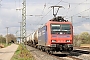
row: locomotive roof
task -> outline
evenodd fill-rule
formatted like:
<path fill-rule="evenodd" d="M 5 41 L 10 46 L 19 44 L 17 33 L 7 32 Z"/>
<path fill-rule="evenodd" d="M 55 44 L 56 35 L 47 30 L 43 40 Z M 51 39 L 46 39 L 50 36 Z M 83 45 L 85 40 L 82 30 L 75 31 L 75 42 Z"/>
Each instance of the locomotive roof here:
<path fill-rule="evenodd" d="M 73 24 L 70 22 L 59 22 L 53 21 L 49 21 L 45 24 L 47 25 L 48 24 Z"/>
<path fill-rule="evenodd" d="M 61 16 L 57 16 L 59 17 L 56 17 L 48 21 L 46 24 L 49 23 L 56 23 L 56 24 L 58 23 L 61 24 L 59 23 L 64 24 L 73 24 L 67 20 L 66 20 Z"/>
<path fill-rule="evenodd" d="M 52 19 L 48 21 L 52 21 L 63 22 L 68 22 L 68 20 L 66 20 L 61 16 L 57 16 L 59 17 L 55 17 Z"/>

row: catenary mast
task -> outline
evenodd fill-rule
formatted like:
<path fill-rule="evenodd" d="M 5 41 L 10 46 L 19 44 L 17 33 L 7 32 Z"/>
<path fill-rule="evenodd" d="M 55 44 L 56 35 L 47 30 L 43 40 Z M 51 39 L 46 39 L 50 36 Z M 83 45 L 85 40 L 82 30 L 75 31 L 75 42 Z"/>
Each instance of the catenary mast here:
<path fill-rule="evenodd" d="M 26 40 L 26 0 L 23 0 L 23 1 L 22 5 L 23 3 L 22 14 L 22 41 L 25 42 Z"/>

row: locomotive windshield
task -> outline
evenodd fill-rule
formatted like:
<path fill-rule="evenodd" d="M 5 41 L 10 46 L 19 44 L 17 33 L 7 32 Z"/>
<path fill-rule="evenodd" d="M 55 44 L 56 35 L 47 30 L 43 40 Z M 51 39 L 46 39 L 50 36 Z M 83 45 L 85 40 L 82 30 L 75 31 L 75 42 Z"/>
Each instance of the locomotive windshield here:
<path fill-rule="evenodd" d="M 70 24 L 51 24 L 51 34 L 71 34 L 71 31 Z"/>

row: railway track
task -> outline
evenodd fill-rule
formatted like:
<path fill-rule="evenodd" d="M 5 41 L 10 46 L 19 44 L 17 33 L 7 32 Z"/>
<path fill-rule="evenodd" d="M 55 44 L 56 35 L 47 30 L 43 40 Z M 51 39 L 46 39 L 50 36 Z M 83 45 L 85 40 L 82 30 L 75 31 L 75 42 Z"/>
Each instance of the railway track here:
<path fill-rule="evenodd" d="M 37 60 L 40 60 L 41 59 L 41 60 L 45 60 L 46 59 L 46 60 L 52 60 L 52 59 L 55 59 L 55 60 L 83 60 L 77 57 L 73 57 L 76 56 L 76 54 L 79 56 L 77 53 L 74 52 L 74 54 L 73 55 L 65 55 L 65 54 L 49 54 L 50 53 L 42 52 L 42 50 L 38 50 L 38 49 L 34 48 L 34 51 L 33 53 Z M 40 51 L 40 52 L 37 52 L 37 51 Z M 31 51 L 33 51 L 32 49 Z M 42 53 L 41 55 L 40 53 Z M 49 58 L 49 57 L 51 57 Z M 44 59 L 44 58 L 46 58 Z M 33 47 L 32 47 L 33 48 Z M 30 49 L 31 49 L 31 48 Z M 36 49 L 36 50 L 35 49 Z"/>
<path fill-rule="evenodd" d="M 66 56 L 62 57 L 53 55 L 50 55 L 60 60 L 82 60 L 82 59 L 71 56 Z"/>
<path fill-rule="evenodd" d="M 77 57 L 73 57 L 77 55 L 75 54 L 79 55 L 80 54 L 74 53 L 74 56 L 70 54 L 64 54 L 52 55 L 50 56 L 53 56 L 59 59 L 62 58 L 62 60 L 83 60 Z"/>

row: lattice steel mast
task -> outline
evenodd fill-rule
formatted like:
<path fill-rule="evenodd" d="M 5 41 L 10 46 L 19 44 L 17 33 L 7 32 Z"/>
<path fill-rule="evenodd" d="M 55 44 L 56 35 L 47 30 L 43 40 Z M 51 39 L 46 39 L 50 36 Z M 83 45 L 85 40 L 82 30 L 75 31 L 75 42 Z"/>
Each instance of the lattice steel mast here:
<path fill-rule="evenodd" d="M 26 38 L 26 0 L 23 0 L 23 1 L 22 5 L 23 3 L 22 14 L 22 41 L 25 42 Z"/>

